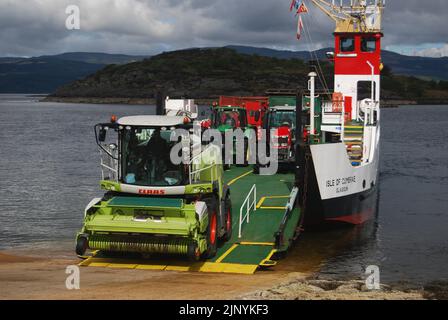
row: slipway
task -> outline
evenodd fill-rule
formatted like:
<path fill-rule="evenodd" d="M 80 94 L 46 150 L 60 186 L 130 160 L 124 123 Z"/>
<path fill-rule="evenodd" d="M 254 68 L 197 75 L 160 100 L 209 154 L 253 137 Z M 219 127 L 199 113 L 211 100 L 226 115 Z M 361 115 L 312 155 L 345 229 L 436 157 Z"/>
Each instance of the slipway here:
<path fill-rule="evenodd" d="M 233 234 L 231 239 L 220 246 L 215 257 L 206 261 L 194 263 L 180 259 L 157 257 L 140 258 L 108 257 L 99 252 L 94 252 L 92 256 L 80 263 L 80 266 L 89 267 L 100 267 L 147 270 L 158 270 L 188 272 L 229 273 L 242 274 L 252 274 L 259 270 L 275 267 L 278 254 L 287 251 L 300 230 L 301 210 L 296 206 L 300 190 L 294 187 L 294 174 L 278 174 L 271 176 L 262 176 L 254 174 L 250 168 L 235 167 L 225 172 L 225 179 L 231 190 Z"/>

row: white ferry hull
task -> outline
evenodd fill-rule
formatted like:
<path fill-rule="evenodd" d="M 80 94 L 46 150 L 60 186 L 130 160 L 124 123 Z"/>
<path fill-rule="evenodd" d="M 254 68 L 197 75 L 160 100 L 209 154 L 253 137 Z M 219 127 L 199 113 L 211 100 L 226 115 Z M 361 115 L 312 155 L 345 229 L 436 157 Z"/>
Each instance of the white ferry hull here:
<path fill-rule="evenodd" d="M 371 162 L 357 167 L 350 164 L 344 144 L 337 144 L 310 145 L 311 155 L 306 174 L 307 186 L 305 205 L 306 215 L 306 225 L 317 225 L 334 222 L 356 225 L 362 224 L 374 218 L 377 211 L 379 175 L 379 151 Z"/>

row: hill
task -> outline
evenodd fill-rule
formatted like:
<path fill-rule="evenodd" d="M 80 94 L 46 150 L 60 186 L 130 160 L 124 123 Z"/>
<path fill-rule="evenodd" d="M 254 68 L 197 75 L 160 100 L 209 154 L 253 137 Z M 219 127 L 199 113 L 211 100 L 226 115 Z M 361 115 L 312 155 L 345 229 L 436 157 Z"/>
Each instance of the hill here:
<path fill-rule="evenodd" d="M 64 85 L 92 74 L 110 64 L 123 64 L 135 61 L 141 60 L 145 57 L 137 56 L 114 55 L 99 53 L 66 53 L 60 55 L 29 58 L 11 57 L 13 58 L 0 58 L 0 93 L 49 93 L 53 92 L 58 88 Z"/>
<path fill-rule="evenodd" d="M 247 95 L 264 93 L 267 88 L 294 88 L 305 82 L 308 69 L 307 65 L 301 60 L 293 59 L 281 59 L 241 54 L 233 50 L 224 48 L 215 49 L 193 49 L 164 53 L 142 61 L 119 66 L 109 66 L 83 80 L 72 83 L 57 90 L 54 96 L 63 97 L 127 97 L 152 98 L 157 88 L 163 88 L 169 96 L 205 98 L 226 94 Z"/>
<path fill-rule="evenodd" d="M 94 53 L 84 52 L 73 52 L 56 55 L 29 58 L 13 57 L 0 58 L 0 93 L 50 93 L 63 86 L 86 77 L 98 71 L 111 64 L 121 65 L 141 61 L 149 57 L 117 54 Z M 383 51 L 383 60 L 394 74 L 412 76 L 424 79 L 448 80 L 448 58 L 429 58 L 405 56 L 388 51 Z M 229 46 L 224 48 L 234 50 L 238 53 L 280 59 L 299 59 L 306 62 L 315 57 L 325 60 L 325 53 L 333 50 L 329 48 L 318 50 L 312 53 L 305 51 L 291 51 L 243 46 Z"/>
<path fill-rule="evenodd" d="M 296 89 L 307 84 L 307 75 L 310 70 L 309 66 L 305 61 L 295 58 L 288 59 L 258 55 L 241 54 L 230 48 L 217 48 L 213 49 L 193 49 L 164 53 L 145 60 L 124 65 L 115 65 L 109 66 L 86 78 L 62 87 L 53 94 L 52 98 L 153 98 L 158 88 L 163 88 L 166 94 L 173 97 L 186 97 L 206 99 L 222 95 L 263 95 L 269 89 Z M 435 102 L 448 101 L 448 82 L 427 81 L 412 77 L 394 74 L 390 67 L 386 67 L 382 74 L 383 86 L 382 95 L 384 99 L 393 100 L 413 100 L 423 102 Z M 327 62 L 321 63 L 329 88 L 333 86 L 333 67 Z"/>
<path fill-rule="evenodd" d="M 415 56 L 408 56 L 385 50 L 383 50 L 382 55 L 383 63 L 390 67 L 391 71 L 396 74 L 412 76 L 436 80 L 448 80 L 448 57 L 438 58 L 431 58 Z M 307 51 L 293 51 L 279 50 L 242 46 L 227 46 L 227 48 L 233 49 L 240 53 L 247 54 L 256 54 L 261 56 L 272 57 L 283 59 L 290 59 L 294 58 L 309 61 L 312 56 L 314 60 L 317 57 L 322 60 L 326 59 L 326 52 L 333 51 L 335 50 L 332 48 L 326 48 L 315 51 L 311 54 Z"/>

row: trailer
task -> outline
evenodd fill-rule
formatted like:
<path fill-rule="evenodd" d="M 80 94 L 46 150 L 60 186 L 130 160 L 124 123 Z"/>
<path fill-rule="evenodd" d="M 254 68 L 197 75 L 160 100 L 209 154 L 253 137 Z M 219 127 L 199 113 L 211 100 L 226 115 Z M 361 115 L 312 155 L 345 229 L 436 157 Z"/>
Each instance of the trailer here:
<path fill-rule="evenodd" d="M 254 127 L 259 128 L 263 125 L 263 121 L 266 113 L 269 107 L 269 97 L 246 97 L 224 96 L 220 96 L 219 101 L 219 106 L 236 106 L 244 108 L 246 111 L 248 124 Z"/>

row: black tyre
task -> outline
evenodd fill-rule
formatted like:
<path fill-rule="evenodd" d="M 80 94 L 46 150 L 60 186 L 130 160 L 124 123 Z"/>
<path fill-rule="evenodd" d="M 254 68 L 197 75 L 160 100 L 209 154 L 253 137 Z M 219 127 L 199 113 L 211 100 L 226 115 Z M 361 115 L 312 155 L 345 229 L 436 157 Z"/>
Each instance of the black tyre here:
<path fill-rule="evenodd" d="M 79 237 L 77 240 L 76 247 L 76 254 L 80 257 L 84 256 L 88 248 L 88 242 L 87 238 L 83 237 Z"/>
<path fill-rule="evenodd" d="M 188 250 L 187 254 L 189 261 L 194 262 L 196 262 L 200 260 L 201 256 L 198 246 L 196 243 L 192 243 L 188 245 Z"/>

